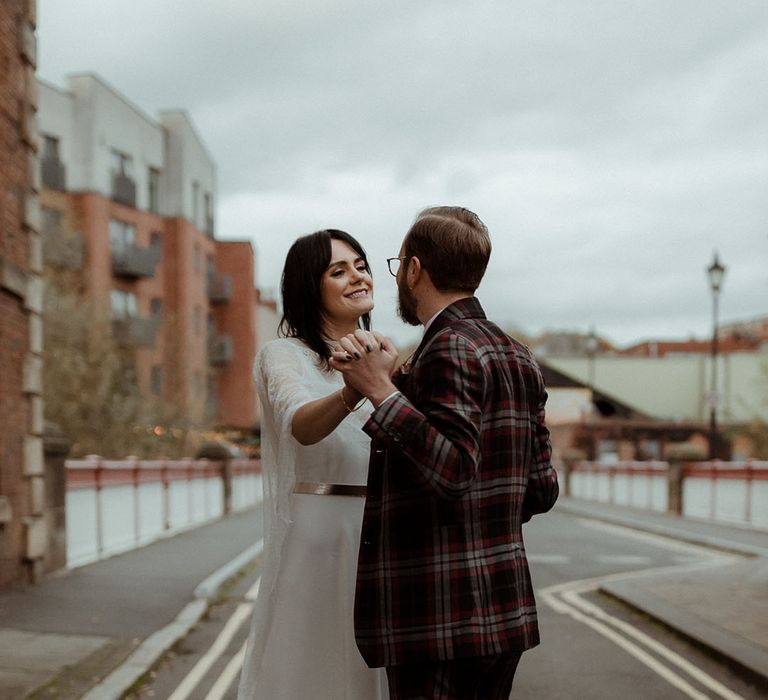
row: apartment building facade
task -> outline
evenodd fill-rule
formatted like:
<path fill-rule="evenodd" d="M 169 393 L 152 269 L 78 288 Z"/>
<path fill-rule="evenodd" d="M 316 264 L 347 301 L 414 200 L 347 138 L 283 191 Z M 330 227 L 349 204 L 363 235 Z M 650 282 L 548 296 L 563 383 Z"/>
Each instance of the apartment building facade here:
<path fill-rule="evenodd" d="M 40 236 L 40 212 L 36 189 L 37 152 L 36 17 L 34 0 L 9 0 L 0 3 L 0 186 L 0 587 L 36 576 L 46 550 L 46 491 L 43 452 L 43 414 L 41 374 L 42 332 L 42 242 Z"/>
<path fill-rule="evenodd" d="M 99 313 L 110 316 L 114 339 L 133 353 L 137 381 L 143 394 L 174 402 L 191 425 L 229 428 L 248 432 L 256 422 L 256 398 L 251 379 L 251 367 L 257 343 L 257 314 L 254 254 L 251 244 L 220 241 L 215 238 L 216 166 L 188 115 L 182 111 L 161 112 L 156 120 L 146 115 L 96 75 L 71 75 L 65 90 L 40 82 L 41 203 L 47 265 L 74 270 L 83 294 Z"/>

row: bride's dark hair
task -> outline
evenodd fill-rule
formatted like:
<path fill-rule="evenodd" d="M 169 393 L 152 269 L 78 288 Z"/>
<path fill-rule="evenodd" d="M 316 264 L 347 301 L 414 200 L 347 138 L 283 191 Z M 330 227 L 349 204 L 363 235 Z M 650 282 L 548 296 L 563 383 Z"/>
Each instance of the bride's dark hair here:
<path fill-rule="evenodd" d="M 283 313 L 279 328 L 280 336 L 300 338 L 326 362 L 330 356 L 330 350 L 322 335 L 323 314 L 321 294 L 321 281 L 331 261 L 332 248 L 331 241 L 338 240 L 348 244 L 363 260 L 369 275 L 370 270 L 364 249 L 353 237 L 344 231 L 333 229 L 326 229 L 298 238 L 288 251 L 282 275 L 281 288 L 283 307 Z M 365 313 L 358 321 L 358 326 L 366 330 L 370 330 L 370 313 Z"/>

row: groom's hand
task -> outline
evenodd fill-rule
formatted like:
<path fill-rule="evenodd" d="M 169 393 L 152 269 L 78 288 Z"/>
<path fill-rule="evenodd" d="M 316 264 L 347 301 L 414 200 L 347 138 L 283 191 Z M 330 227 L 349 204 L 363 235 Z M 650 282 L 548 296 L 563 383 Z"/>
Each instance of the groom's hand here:
<path fill-rule="evenodd" d="M 346 382 L 369 399 L 374 406 L 378 406 L 383 400 L 397 390 L 391 380 L 398 356 L 394 345 L 380 334 L 360 329 L 340 339 L 339 344 L 341 349 L 333 353 L 330 359 L 330 365 L 342 373 Z"/>

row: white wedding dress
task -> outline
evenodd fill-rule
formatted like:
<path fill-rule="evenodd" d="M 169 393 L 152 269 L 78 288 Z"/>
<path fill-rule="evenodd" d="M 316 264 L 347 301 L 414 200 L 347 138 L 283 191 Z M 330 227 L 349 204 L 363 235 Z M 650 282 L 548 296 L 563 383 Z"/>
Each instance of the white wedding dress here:
<path fill-rule="evenodd" d="M 333 433 L 315 445 L 302 446 L 292 437 L 291 424 L 294 413 L 302 405 L 338 390 L 344 383 L 339 372 L 320 369 L 317 355 L 298 339 L 281 339 L 270 342 L 258 353 L 254 373 L 262 408 L 261 429 L 262 460 L 265 494 L 265 549 L 260 565 L 261 581 L 240 682 L 238 700 L 382 700 L 388 697 L 384 670 L 367 668 L 356 646 L 353 625 L 355 581 L 364 499 L 358 496 L 293 494 L 295 482 L 365 485 L 366 481 L 370 440 L 361 428 L 370 412 L 367 406 L 347 416 Z"/>

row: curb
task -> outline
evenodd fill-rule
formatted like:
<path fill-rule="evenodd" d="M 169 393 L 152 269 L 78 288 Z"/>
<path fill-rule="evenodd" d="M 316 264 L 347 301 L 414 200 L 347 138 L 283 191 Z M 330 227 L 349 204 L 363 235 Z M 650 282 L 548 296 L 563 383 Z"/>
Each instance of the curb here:
<path fill-rule="evenodd" d="M 768 653 L 756 648 L 736 635 L 712 625 L 704 620 L 694 618 L 687 616 L 677 608 L 656 599 L 650 594 L 644 592 L 636 587 L 631 580 L 605 583 L 598 589 L 603 593 L 650 617 L 712 655 L 725 661 L 764 687 L 768 684 Z"/>
<path fill-rule="evenodd" d="M 721 551 L 749 557 L 759 557 L 768 558 L 768 548 L 756 546 L 697 533 L 668 528 L 654 523 L 645 522 L 641 519 L 617 514 L 606 514 L 589 510 L 587 506 L 588 502 L 584 504 L 571 502 L 558 502 L 557 508 L 564 512 L 593 520 L 620 525 L 633 529 Z"/>
<path fill-rule="evenodd" d="M 212 599 L 216 596 L 223 584 L 262 553 L 264 545 L 263 539 L 250 547 L 202 581 L 195 589 L 193 594 L 195 599 L 184 607 L 172 622 L 145 639 L 136 650 L 119 666 L 83 696 L 80 700 L 119 700 L 157 661 L 173 645 L 188 634 L 206 612 Z"/>
<path fill-rule="evenodd" d="M 648 616 L 712 655 L 723 660 L 761 685 L 768 684 L 768 654 L 747 643 L 736 635 L 712 625 L 705 620 L 688 616 L 678 608 L 659 600 L 636 585 L 633 579 L 605 582 L 598 588 L 601 592 Z M 588 503 L 569 502 L 558 502 L 558 507 L 561 511 L 584 518 L 617 525 L 679 541 L 745 557 L 753 561 L 768 558 L 768 549 L 761 547 L 684 530 L 669 528 L 627 515 L 595 512 L 589 509 Z"/>

